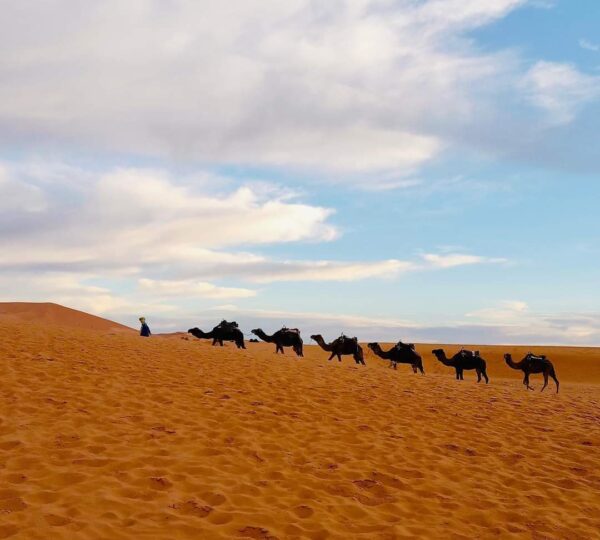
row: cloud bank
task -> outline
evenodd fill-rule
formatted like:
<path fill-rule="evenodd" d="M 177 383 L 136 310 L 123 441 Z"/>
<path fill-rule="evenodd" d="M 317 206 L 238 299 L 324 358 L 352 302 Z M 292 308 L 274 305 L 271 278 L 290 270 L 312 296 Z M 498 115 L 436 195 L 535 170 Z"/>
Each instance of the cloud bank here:
<path fill-rule="evenodd" d="M 46 3 L 5 2 L 0 23 L 0 143 L 62 151 L 75 148 L 199 162 L 310 170 L 317 177 L 370 188 L 403 186 L 407 177 L 455 146 L 497 155 L 511 152 L 536 135 L 529 119 L 523 124 L 518 107 L 510 107 L 524 97 L 535 107 L 553 116 L 556 123 L 568 123 L 582 106 L 596 97 L 595 78 L 579 72 L 574 66 L 544 62 L 527 67 L 513 52 L 485 53 L 478 49 L 468 35 L 529 3 L 524 0 L 428 0 L 343 0 L 327 3 L 299 0 L 283 2 L 277 0 L 140 2 L 71 2 L 59 0 Z M 511 130 L 512 139 L 495 136 L 499 122 Z"/>

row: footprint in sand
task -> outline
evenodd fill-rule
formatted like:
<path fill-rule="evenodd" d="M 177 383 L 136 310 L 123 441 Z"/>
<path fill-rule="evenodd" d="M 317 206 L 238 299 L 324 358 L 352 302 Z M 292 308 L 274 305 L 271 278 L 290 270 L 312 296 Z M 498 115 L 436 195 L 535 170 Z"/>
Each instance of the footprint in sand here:
<path fill-rule="evenodd" d="M 16 526 L 12 525 L 0 525 L 0 539 L 3 539 L 8 538 L 15 535 L 19 532 L 19 530 Z"/>
<path fill-rule="evenodd" d="M 44 516 L 45 520 L 52 526 L 63 526 L 67 525 L 72 522 L 71 521 L 70 519 L 54 514 L 48 514 Z"/>
<path fill-rule="evenodd" d="M 26 481 L 27 481 L 27 477 L 23 474 L 19 473 L 11 473 L 6 475 L 5 479 L 8 483 L 15 484 L 20 484 Z"/>
<path fill-rule="evenodd" d="M 205 502 L 214 507 L 219 506 L 223 504 L 227 501 L 227 498 L 223 495 L 219 493 L 208 492 L 201 495 L 201 497 Z"/>
<path fill-rule="evenodd" d="M 305 519 L 310 517 L 314 514 L 314 510 L 310 507 L 305 505 L 302 505 L 295 508 L 294 509 L 294 513 L 300 518 Z"/>
<path fill-rule="evenodd" d="M 9 498 L 0 500 L 0 515 L 13 513 L 14 512 L 18 512 L 26 509 L 27 505 L 19 496 L 14 498 Z"/>
<path fill-rule="evenodd" d="M 279 540 L 276 536 L 270 534 L 268 530 L 263 528 L 257 527 L 248 526 L 239 530 L 239 536 L 249 538 L 260 540 Z"/>
<path fill-rule="evenodd" d="M 18 440 L 14 440 L 10 441 L 7 441 L 0 443 L 0 450 L 6 450 L 4 451 L 12 450 L 17 447 L 23 444 L 22 443 L 22 442 Z"/>
<path fill-rule="evenodd" d="M 152 489 L 161 490 L 166 490 L 172 487 L 173 485 L 167 478 L 161 477 L 151 477 L 149 480 L 149 484 Z"/>
<path fill-rule="evenodd" d="M 213 511 L 212 507 L 205 505 L 201 505 L 196 501 L 192 499 L 181 503 L 177 503 L 170 506 L 173 509 L 184 515 L 191 515 L 196 517 L 203 518 L 209 515 Z"/>

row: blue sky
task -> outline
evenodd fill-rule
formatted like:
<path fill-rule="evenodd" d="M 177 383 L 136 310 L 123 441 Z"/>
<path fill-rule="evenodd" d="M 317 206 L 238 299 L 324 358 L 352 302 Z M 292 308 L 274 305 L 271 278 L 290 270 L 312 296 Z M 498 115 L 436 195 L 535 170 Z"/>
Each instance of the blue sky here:
<path fill-rule="evenodd" d="M 0 264 L 0 301 L 55 301 L 133 325 L 144 314 L 155 332 L 210 326 L 222 318 L 237 319 L 246 331 L 261 324 L 268 332 L 286 324 L 333 337 L 343 331 L 363 339 L 440 341 L 462 343 L 600 344 L 600 220 L 597 209 L 600 198 L 600 4 L 591 1 L 463 0 L 341 0 L 325 4 L 302 0 L 282 1 L 79 3 L 57 0 L 47 3 L 5 2 L 0 27 L 0 243 L 5 256 Z"/>

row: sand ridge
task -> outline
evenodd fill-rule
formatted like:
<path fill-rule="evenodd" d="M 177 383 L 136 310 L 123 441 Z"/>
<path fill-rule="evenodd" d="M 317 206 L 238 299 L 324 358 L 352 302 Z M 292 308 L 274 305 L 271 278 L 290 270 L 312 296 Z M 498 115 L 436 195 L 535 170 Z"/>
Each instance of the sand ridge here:
<path fill-rule="evenodd" d="M 16 302 L 0 302 L 0 321 L 20 322 L 24 324 L 34 323 L 60 327 L 75 328 L 106 332 L 122 332 L 133 333 L 134 329 L 106 319 L 54 303 Z"/>
<path fill-rule="evenodd" d="M 0 321 L 0 353 L 4 367 L 0 383 L 0 538 L 65 539 L 176 539 L 199 538 L 318 539 L 483 538 L 586 539 L 598 537 L 600 493 L 600 385 L 578 383 L 585 376 L 574 352 L 551 355 L 562 383 L 560 394 L 524 391 L 518 373 L 502 379 L 500 351 L 488 351 L 491 385 L 476 384 L 473 371 L 458 383 L 449 368 L 438 366 L 427 352 L 434 346 L 422 345 L 426 375 L 414 375 L 406 365 L 393 372 L 384 361 L 366 353 L 367 367 L 355 366 L 351 360 L 326 362 L 327 353 L 309 345 L 302 360 L 291 354 L 275 356 L 272 344 L 252 344 L 240 352 L 231 344 L 221 348 L 182 336 L 149 340 L 130 335 Z M 590 352 L 589 364 L 599 361 Z"/>

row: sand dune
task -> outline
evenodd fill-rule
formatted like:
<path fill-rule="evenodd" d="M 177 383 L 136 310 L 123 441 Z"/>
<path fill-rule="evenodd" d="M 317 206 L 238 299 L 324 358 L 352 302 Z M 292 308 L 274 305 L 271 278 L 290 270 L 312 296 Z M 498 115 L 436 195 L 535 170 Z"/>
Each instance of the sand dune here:
<path fill-rule="evenodd" d="M 0 321 L 9 321 L 27 323 L 35 322 L 39 324 L 72 328 L 78 328 L 106 332 L 133 332 L 133 329 L 115 322 L 80 311 L 52 303 L 10 302 L 0 302 Z"/>
<path fill-rule="evenodd" d="M 517 374 L 503 367 L 500 348 L 481 349 L 488 360 L 491 385 L 476 384 L 473 372 L 460 383 L 428 354 L 424 354 L 426 376 L 414 375 L 406 365 L 395 372 L 369 354 L 366 367 L 357 367 L 349 360 L 328 363 L 324 351 L 307 346 L 305 359 L 274 355 L 272 344 L 250 344 L 245 352 L 183 337 L 148 339 L 125 333 L 112 334 L 77 328 L 27 324 L 0 319 L 0 350 L 4 368 L 0 383 L 0 538 L 55 539 L 383 539 L 422 538 L 579 539 L 598 538 L 600 494 L 600 356 L 596 350 L 553 349 L 551 355 L 562 383 L 561 394 L 524 391 Z"/>

